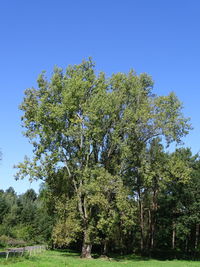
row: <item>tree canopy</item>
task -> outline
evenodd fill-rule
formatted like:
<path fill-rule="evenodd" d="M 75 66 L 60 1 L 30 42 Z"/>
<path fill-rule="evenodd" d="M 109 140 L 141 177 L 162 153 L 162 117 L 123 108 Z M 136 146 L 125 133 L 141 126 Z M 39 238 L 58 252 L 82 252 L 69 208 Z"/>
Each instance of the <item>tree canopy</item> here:
<path fill-rule="evenodd" d="M 33 146 L 33 159 L 25 157 L 24 162 L 18 164 L 19 171 L 16 175 L 17 178 L 41 179 L 46 182 L 58 218 L 54 226 L 53 235 L 54 243 L 60 246 L 71 244 L 77 240 L 82 240 L 82 257 L 90 257 L 92 246 L 100 243 L 104 248 L 105 254 L 110 241 L 117 247 L 123 247 L 134 230 L 138 227 L 139 236 L 135 237 L 135 243 L 140 242 L 140 249 L 154 248 L 155 246 L 157 216 L 159 208 L 159 197 L 169 184 L 184 184 L 189 181 L 191 170 L 189 162 L 185 161 L 179 151 L 170 154 L 165 152 L 163 144 L 169 145 L 173 142 L 180 144 L 182 139 L 189 131 L 191 127 L 189 120 L 183 116 L 181 103 L 173 92 L 166 96 L 158 96 L 153 93 L 153 82 L 151 77 L 144 73 L 138 75 L 132 70 L 127 73 L 117 73 L 108 78 L 103 72 L 97 73 L 94 62 L 90 59 L 78 65 L 68 66 L 66 71 L 56 67 L 53 72 L 51 78 L 47 79 L 44 72 L 38 77 L 38 88 L 30 88 L 25 91 L 25 96 L 20 108 L 23 112 L 22 120 L 24 129 L 24 134 Z"/>

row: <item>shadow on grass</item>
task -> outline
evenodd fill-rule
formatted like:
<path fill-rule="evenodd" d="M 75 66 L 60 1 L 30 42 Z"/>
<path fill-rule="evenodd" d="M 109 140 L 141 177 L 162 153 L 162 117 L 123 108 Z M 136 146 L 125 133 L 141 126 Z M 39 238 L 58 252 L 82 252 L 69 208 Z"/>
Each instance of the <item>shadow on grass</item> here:
<path fill-rule="evenodd" d="M 143 256 L 132 254 L 124 255 L 114 254 L 110 254 L 107 256 L 101 256 L 103 255 L 93 253 L 92 256 L 93 259 L 109 261 L 116 262 L 121 262 L 125 261 L 134 262 L 138 262 L 138 264 L 143 261 L 156 260 L 164 262 L 165 261 L 181 260 L 192 261 L 199 261 L 199 258 L 195 258 L 190 256 L 180 255 L 173 253 L 172 252 L 172 251 L 167 250 L 165 251 L 156 251 L 149 256 L 150 255 Z M 76 258 L 80 258 L 80 253 L 74 250 L 66 249 L 55 249 L 57 250 L 52 250 L 52 252 L 58 252 L 59 256 L 67 258 L 67 257 Z"/>
<path fill-rule="evenodd" d="M 113 258 L 112 259 L 118 262 L 123 261 L 146 261 L 150 260 L 150 258 L 142 256 L 132 254 L 126 255 L 119 255 L 113 254 L 115 255 L 110 255 L 109 258 Z"/>
<path fill-rule="evenodd" d="M 68 249 L 51 249 L 53 250 L 49 250 L 53 252 L 58 252 L 60 256 L 67 257 L 74 257 L 78 258 L 80 257 L 80 253 L 79 253 L 76 251 Z"/>
<path fill-rule="evenodd" d="M 146 261 L 150 260 L 150 258 L 142 256 L 134 255 L 135 254 L 126 255 L 120 256 L 122 255 L 112 254 L 107 256 L 103 256 L 99 254 L 94 254 L 96 253 L 92 254 L 92 258 L 95 259 L 104 259 L 104 260 L 120 262 L 125 261 Z M 80 258 L 80 253 L 79 253 L 76 251 L 71 250 L 67 249 L 55 249 L 51 251 L 58 252 L 60 256 L 67 257 L 71 257 Z"/>

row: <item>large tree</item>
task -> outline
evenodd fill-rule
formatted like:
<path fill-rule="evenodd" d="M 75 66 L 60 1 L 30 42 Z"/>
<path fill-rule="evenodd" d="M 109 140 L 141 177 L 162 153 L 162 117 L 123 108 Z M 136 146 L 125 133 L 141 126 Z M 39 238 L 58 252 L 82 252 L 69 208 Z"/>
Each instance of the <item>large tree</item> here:
<path fill-rule="evenodd" d="M 65 227 L 71 229 L 72 224 L 76 221 L 77 231 L 82 233 L 83 238 L 82 257 L 90 257 L 93 242 L 96 238 L 97 234 L 95 227 L 97 224 L 104 240 L 108 239 L 115 224 L 113 220 L 110 232 L 104 230 L 102 221 L 107 219 L 106 226 L 111 217 L 105 214 L 113 214 L 109 209 L 121 214 L 118 218 L 129 220 L 130 216 L 124 207 L 133 205 L 136 195 L 139 199 L 141 232 L 142 227 L 143 210 L 142 205 L 142 176 L 140 172 L 143 165 L 143 154 L 154 137 L 159 137 L 168 144 L 174 141 L 180 142 L 182 137 L 187 134 L 190 127 L 188 120 L 184 118 L 181 112 L 182 106 L 174 93 L 159 97 L 152 93 L 153 81 L 147 74 L 136 75 L 132 70 L 127 74 L 120 73 L 114 74 L 108 79 L 103 72 L 96 75 L 94 63 L 90 60 L 83 62 L 79 65 L 69 66 L 65 72 L 61 69 L 55 68 L 50 80 L 46 79 L 44 72 L 38 77 L 38 89 L 32 88 L 25 90 L 25 96 L 20 108 L 24 112 L 22 119 L 25 130 L 24 135 L 28 137 L 33 146 L 33 156 L 31 160 L 26 157 L 23 163 L 18 164 L 19 171 L 15 177 L 22 178 L 27 176 L 31 179 L 43 179 L 48 183 L 57 187 L 55 182 L 60 175 L 66 177 L 65 188 L 59 187 L 64 195 L 63 200 L 68 208 L 69 214 Z M 115 204 L 107 206 L 109 200 Z M 71 215 L 70 210 L 77 212 Z M 119 199 L 123 204 L 120 208 Z M 75 209 L 70 208 L 72 204 Z M 131 213 L 134 213 L 134 206 Z"/>

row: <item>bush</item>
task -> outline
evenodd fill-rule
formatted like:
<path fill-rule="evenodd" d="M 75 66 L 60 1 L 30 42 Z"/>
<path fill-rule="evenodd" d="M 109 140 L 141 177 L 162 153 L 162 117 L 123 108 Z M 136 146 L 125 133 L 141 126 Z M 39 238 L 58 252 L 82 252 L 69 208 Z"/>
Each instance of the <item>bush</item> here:
<path fill-rule="evenodd" d="M 10 238 L 7 243 L 8 246 L 15 247 L 21 247 L 26 246 L 26 242 L 22 240 L 12 239 Z"/>
<path fill-rule="evenodd" d="M 10 238 L 9 237 L 5 235 L 1 235 L 0 238 L 0 247 L 6 247 Z"/>
<path fill-rule="evenodd" d="M 0 247 L 21 247 L 26 246 L 26 242 L 24 240 L 16 239 L 10 237 L 5 235 L 1 235 L 0 238 Z"/>

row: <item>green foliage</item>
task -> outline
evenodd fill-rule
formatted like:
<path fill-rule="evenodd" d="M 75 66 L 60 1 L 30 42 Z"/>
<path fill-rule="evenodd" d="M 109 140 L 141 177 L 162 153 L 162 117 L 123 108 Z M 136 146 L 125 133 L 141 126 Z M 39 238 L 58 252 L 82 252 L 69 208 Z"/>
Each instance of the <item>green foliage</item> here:
<path fill-rule="evenodd" d="M 47 211 L 47 207 L 45 207 L 44 203 L 40 197 L 38 197 L 34 190 L 31 189 L 21 195 L 17 196 L 14 189 L 9 188 L 7 191 L 2 191 L 0 196 L 1 210 L 6 212 L 2 212 L 1 216 L 0 233 L 0 242 L 1 246 L 21 246 L 33 244 L 38 243 L 45 243 L 50 240 L 53 225 L 52 224 L 52 218 L 48 215 Z"/>
<path fill-rule="evenodd" d="M 189 120 L 182 115 L 182 105 L 174 93 L 164 96 L 156 96 L 153 92 L 153 82 L 150 76 L 143 74 L 137 75 L 132 69 L 128 74 L 120 73 L 114 74 L 107 79 L 104 73 L 96 74 L 94 62 L 90 59 L 78 65 L 70 66 L 64 71 L 59 68 L 55 68 L 49 81 L 45 76 L 45 72 L 38 77 L 38 88 L 30 88 L 25 91 L 25 96 L 20 108 L 23 112 L 22 120 L 25 134 L 33 146 L 33 159 L 25 157 L 24 162 L 17 164 L 18 171 L 16 178 L 42 179 L 46 184 L 46 203 L 53 218 L 53 238 L 55 245 L 63 246 L 78 241 L 83 240 L 82 257 L 90 257 L 90 251 L 93 244 L 104 244 L 104 249 L 111 242 L 121 249 L 126 247 L 127 239 L 131 245 L 141 243 L 141 249 L 154 249 L 156 237 L 157 215 L 159 211 L 159 200 L 162 193 L 169 185 L 177 183 L 180 187 L 188 183 L 191 177 L 191 168 L 178 151 L 171 154 L 165 153 L 162 143 L 169 145 L 173 142 L 179 143 L 191 128 Z M 34 212 L 36 203 L 32 199 L 30 204 L 22 205 L 24 210 L 20 215 L 30 221 L 37 216 Z M 8 222 L 12 222 L 14 217 L 7 217 Z M 13 211 L 11 215 L 16 217 L 17 211 Z M 138 231 L 134 240 L 133 231 Z M 26 213 L 26 205 L 31 212 Z"/>
<path fill-rule="evenodd" d="M 0 247 L 4 247 L 7 246 L 9 239 L 9 237 L 5 235 L 1 235 L 0 238 Z"/>

